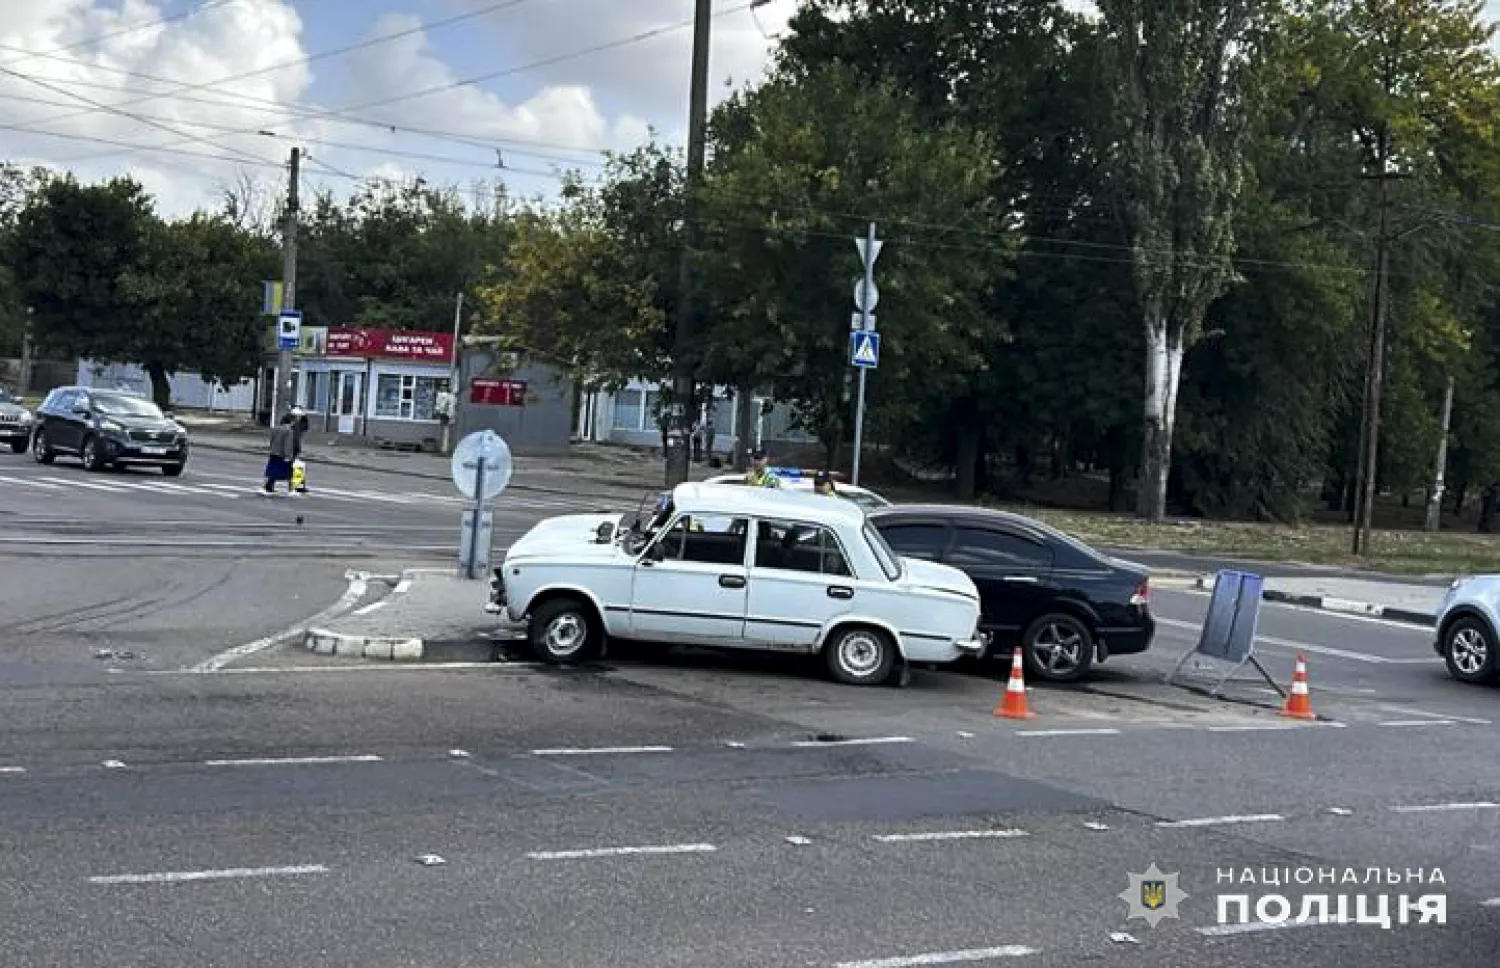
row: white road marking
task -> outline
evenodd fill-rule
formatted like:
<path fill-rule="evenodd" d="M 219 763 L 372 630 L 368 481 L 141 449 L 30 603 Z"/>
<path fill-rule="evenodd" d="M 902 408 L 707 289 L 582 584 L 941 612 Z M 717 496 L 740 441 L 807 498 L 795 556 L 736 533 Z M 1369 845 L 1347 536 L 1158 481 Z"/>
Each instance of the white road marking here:
<path fill-rule="evenodd" d="M 1353 814 L 1353 810 L 1349 808 L 1337 807 L 1330 807 L 1327 812 L 1336 816 L 1350 816 Z"/>
<path fill-rule="evenodd" d="M 1208 927 L 1195 928 L 1196 932 L 1203 936 L 1212 937 L 1228 936 L 1270 930 L 1345 923 L 1355 923 L 1352 919 L 1346 922 L 1309 920 L 1300 922 L 1291 920 L 1278 923 L 1262 922 L 1251 922 L 1240 924 L 1225 924 Z"/>
<path fill-rule="evenodd" d="M 1490 898 L 1480 902 L 1480 906 L 1489 907 L 1500 907 L 1500 897 Z"/>
<path fill-rule="evenodd" d="M 1257 635 L 1256 643 L 1281 648 L 1376 664 L 1428 664 L 1442 661 L 1435 654 L 1431 659 L 1402 657 L 1398 658 L 1374 655 L 1269 636 Z M 1175 619 L 1157 618 L 1157 624 L 1197 632 L 1200 628 L 1199 624 Z"/>
<path fill-rule="evenodd" d="M 785 838 L 787 843 L 795 845 L 808 845 L 812 843 L 811 839 L 804 836 L 798 835 L 792 835 Z"/>
<path fill-rule="evenodd" d="M 1012 839 L 1029 835 L 1026 831 L 1017 829 L 994 829 L 985 830 L 945 831 L 874 835 L 873 840 L 886 843 L 942 841 L 976 839 Z"/>
<path fill-rule="evenodd" d="M 466 758 L 471 756 L 471 753 L 462 749 L 453 749 L 449 751 L 449 756 L 456 758 Z"/>
<path fill-rule="evenodd" d="M 403 578 L 393 587 L 392 594 L 403 594 L 410 590 L 412 583 L 411 578 Z"/>
<path fill-rule="evenodd" d="M 1408 622 L 1343 612 L 1333 612 L 1285 602 L 1262 601 L 1261 607 L 1316 615 L 1320 614 L 1332 619 L 1381 625 L 1387 627 L 1411 632 L 1431 631 L 1428 627 Z M 1186 594 L 1204 598 L 1211 598 L 1211 592 L 1192 588 L 1164 587 L 1162 591 Z"/>
<path fill-rule="evenodd" d="M 1018 945 L 1006 945 L 997 947 L 939 952 L 837 963 L 835 968 L 915 968 L 919 966 L 949 964 L 990 960 L 1000 958 L 1027 956 L 1040 953 L 1039 949 Z"/>
<path fill-rule="evenodd" d="M 672 845 L 596 848 L 572 850 L 530 852 L 526 857 L 539 860 L 582 859 L 621 856 L 646 855 L 660 855 L 715 852 L 717 848 L 710 844 L 677 844 Z"/>
<path fill-rule="evenodd" d="M 673 752 L 673 747 L 667 746 L 622 746 L 620 747 L 578 748 L 538 749 L 530 751 L 535 756 L 596 755 L 655 753 Z"/>
<path fill-rule="evenodd" d="M 214 870 L 97 876 L 88 878 L 90 883 L 102 885 L 174 883 L 220 879 L 248 878 L 326 873 L 328 869 L 321 865 L 300 865 L 281 867 L 241 868 Z"/>
<path fill-rule="evenodd" d="M 730 748 L 741 749 L 746 749 L 746 743 L 738 741 L 726 741 L 725 745 Z"/>
<path fill-rule="evenodd" d="M 0 766 L 0 774 L 22 774 L 26 773 L 26 768 L 18 766 Z"/>
<path fill-rule="evenodd" d="M 112 493 L 120 493 L 120 489 L 116 486 L 76 480 L 51 477 L 45 477 L 41 479 L 57 484 L 69 487 L 79 487 Z"/>
<path fill-rule="evenodd" d="M 388 604 L 388 599 L 381 599 L 355 610 L 352 614 L 356 616 L 362 616 L 367 615 L 384 607 Z"/>
<path fill-rule="evenodd" d="M 1414 727 L 1437 726 L 1452 726 L 1458 724 L 1453 720 L 1429 720 L 1401 720 L 1383 721 L 1376 724 L 1382 727 Z"/>
<path fill-rule="evenodd" d="M 1382 704 L 1380 708 L 1393 712 L 1439 720 L 1443 720 L 1468 723 L 1478 725 L 1492 725 L 1492 720 L 1471 717 L 1467 717 L 1450 714 L 1432 712 L 1422 709 L 1386 704 Z"/>
<path fill-rule="evenodd" d="M 0 479 L 6 483 L 13 483 L 35 487 L 47 490 L 51 490 L 55 491 L 64 489 L 62 485 L 48 483 L 38 480 L 34 480 L 27 478 L 16 478 L 6 477 Z"/>
<path fill-rule="evenodd" d="M 816 740 L 806 741 L 796 741 L 792 745 L 799 748 L 809 748 L 820 747 L 897 744 L 914 742 L 913 738 L 904 736 L 889 736 L 857 739 L 820 741 Z"/>
<path fill-rule="evenodd" d="M 973 738 L 975 734 L 972 732 L 960 730 L 956 732 L 958 737 L 967 739 L 969 738 Z"/>
<path fill-rule="evenodd" d="M 1173 821 L 1158 821 L 1156 827 L 1194 827 L 1262 822 L 1275 822 L 1285 820 L 1284 816 L 1277 814 L 1259 814 L 1257 815 L 1236 815 L 1190 819 Z"/>
<path fill-rule="evenodd" d="M 1112 728 L 1080 728 L 1074 729 L 1022 730 L 1015 732 L 1020 736 L 1049 737 L 1083 735 L 1118 735 L 1120 730 Z"/>
<path fill-rule="evenodd" d="M 221 759 L 204 761 L 204 765 L 209 766 L 303 765 L 382 762 L 382 757 L 372 754 L 344 755 L 265 758 Z"/>
<path fill-rule="evenodd" d="M 106 760 L 101 763 L 101 766 L 107 769 L 122 769 L 126 768 L 126 764 L 124 762 L 117 760 Z"/>
<path fill-rule="evenodd" d="M 1106 831 L 1110 829 L 1108 825 L 1095 821 L 1085 821 L 1083 826 L 1090 830 L 1099 831 Z"/>
<path fill-rule="evenodd" d="M 1389 808 L 1392 812 L 1403 813 L 1442 812 L 1475 809 L 1500 809 L 1500 803 L 1488 802 L 1461 802 L 1425 805 L 1415 805 L 1393 806 Z"/>
<path fill-rule="evenodd" d="M 306 629 L 326 622 L 346 611 L 366 593 L 368 580 L 363 574 L 350 575 L 349 583 L 344 593 L 334 605 L 308 619 L 303 623 L 278 633 L 227 650 L 183 671 L 197 673 L 222 671 L 225 666 L 237 659 L 266 650 L 286 640 L 305 633 Z"/>

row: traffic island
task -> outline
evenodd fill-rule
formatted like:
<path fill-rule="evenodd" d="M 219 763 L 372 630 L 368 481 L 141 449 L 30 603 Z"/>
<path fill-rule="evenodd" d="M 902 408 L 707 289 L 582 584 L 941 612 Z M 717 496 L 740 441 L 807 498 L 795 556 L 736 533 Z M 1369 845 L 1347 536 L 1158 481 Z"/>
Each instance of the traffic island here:
<path fill-rule="evenodd" d="M 507 658 L 502 639 L 495 638 L 497 619 L 484 611 L 490 594 L 487 582 L 462 578 L 453 569 L 416 569 L 405 571 L 388 596 L 329 622 L 305 630 L 302 645 L 316 654 L 356 659 L 408 662 L 480 662 L 503 661 Z"/>

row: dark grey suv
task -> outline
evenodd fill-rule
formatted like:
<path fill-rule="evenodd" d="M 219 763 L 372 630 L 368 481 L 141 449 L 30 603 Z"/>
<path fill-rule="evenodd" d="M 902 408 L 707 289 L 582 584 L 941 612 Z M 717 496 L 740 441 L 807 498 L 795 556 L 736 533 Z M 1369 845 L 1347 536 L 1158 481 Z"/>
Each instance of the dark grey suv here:
<path fill-rule="evenodd" d="M 183 474 L 190 447 L 186 430 L 149 400 L 129 393 L 75 386 L 53 389 L 37 411 L 31 449 L 37 463 L 50 464 L 59 455 L 78 456 L 86 468 L 93 471 L 129 465 L 158 466 L 169 478 Z"/>
<path fill-rule="evenodd" d="M 24 453 L 30 441 L 33 424 L 33 417 L 30 411 L 4 388 L 0 386 L 0 443 L 8 444 L 14 453 Z"/>

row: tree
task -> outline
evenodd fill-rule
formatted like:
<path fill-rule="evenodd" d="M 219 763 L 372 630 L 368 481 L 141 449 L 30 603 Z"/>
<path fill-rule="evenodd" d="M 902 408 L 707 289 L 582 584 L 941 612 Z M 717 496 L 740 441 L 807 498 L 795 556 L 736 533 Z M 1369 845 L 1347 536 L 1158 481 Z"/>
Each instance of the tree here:
<path fill-rule="evenodd" d="M 574 177 L 564 187 L 562 208 L 553 212 L 527 212 L 515 219 L 514 238 L 503 262 L 493 267 L 478 291 L 481 332 L 501 335 L 512 345 L 564 363 L 585 385 L 615 389 L 634 379 L 663 380 L 670 370 L 671 332 L 668 323 L 676 304 L 675 225 L 681 214 L 681 165 L 672 157 L 652 144 L 624 156 L 611 158 L 599 183 L 591 187 Z"/>
<path fill-rule="evenodd" d="M 1263 3 L 1258 0 L 1212 0 L 1186 5 L 1148 0 L 1099 0 L 1106 39 L 1107 90 L 1115 96 L 1114 178 L 1128 232 L 1145 337 L 1145 368 L 1142 453 L 1138 514 L 1155 521 L 1164 515 L 1180 374 L 1184 351 L 1200 336 L 1205 310 L 1234 280 L 1232 216 L 1242 186 L 1240 123 L 1245 65 L 1253 60 L 1254 26 Z"/>
<path fill-rule="evenodd" d="M 152 224 L 149 255 L 128 278 L 129 297 L 139 306 L 132 344 L 123 357 L 142 366 L 150 377 L 154 402 L 163 407 L 170 405 L 170 374 L 192 370 L 208 380 L 228 386 L 256 372 L 263 354 L 265 326 L 261 311 L 260 282 L 277 266 L 277 252 L 271 241 L 245 233 L 226 217 L 197 214 L 183 221 Z"/>
<path fill-rule="evenodd" d="M 22 301 L 31 308 L 38 346 L 57 355 L 132 362 L 141 307 L 130 283 L 146 264 L 155 217 L 150 199 L 139 184 L 129 179 L 115 179 L 101 185 L 83 186 L 69 176 L 51 179 L 33 194 L 17 218 L 7 260 L 18 281 Z"/>
<path fill-rule="evenodd" d="M 778 76 L 756 90 L 739 93 L 720 106 L 710 124 L 713 154 L 699 207 L 705 226 L 704 276 L 720 302 L 706 359 L 715 380 L 741 386 L 762 385 L 793 406 L 823 443 L 833 464 L 852 424 L 848 361 L 852 282 L 861 275 L 854 239 L 874 219 L 887 243 L 878 263 L 882 360 L 870 387 L 870 410 L 894 432 L 911 426 L 932 408 L 952 407 L 987 368 L 1004 326 L 983 308 L 987 285 L 1001 277 L 1009 246 L 992 219 L 989 186 L 992 154 L 982 139 L 954 124 L 923 127 L 913 102 L 888 83 L 872 82 L 847 65 L 832 64 L 816 71 Z M 955 244 L 955 229 L 979 238 Z"/>

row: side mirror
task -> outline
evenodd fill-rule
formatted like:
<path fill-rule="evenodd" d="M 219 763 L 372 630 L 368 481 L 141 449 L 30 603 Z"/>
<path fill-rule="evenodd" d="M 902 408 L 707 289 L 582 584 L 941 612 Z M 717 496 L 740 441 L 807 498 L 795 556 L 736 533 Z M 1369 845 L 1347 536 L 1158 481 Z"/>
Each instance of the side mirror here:
<path fill-rule="evenodd" d="M 163 412 L 165 419 L 171 420 L 175 420 L 175 414 L 172 410 L 168 410 Z"/>

